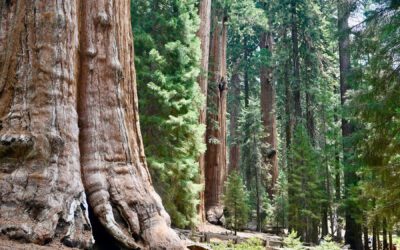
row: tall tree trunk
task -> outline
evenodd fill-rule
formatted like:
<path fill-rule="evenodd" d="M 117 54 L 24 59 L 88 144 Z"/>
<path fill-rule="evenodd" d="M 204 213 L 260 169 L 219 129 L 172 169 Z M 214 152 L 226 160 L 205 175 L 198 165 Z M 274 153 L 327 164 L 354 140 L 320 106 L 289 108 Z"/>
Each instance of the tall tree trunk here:
<path fill-rule="evenodd" d="M 301 120 L 302 116 L 301 97 L 301 90 L 300 69 L 299 46 L 298 31 L 297 22 L 298 20 L 297 15 L 297 7 L 296 0 L 291 0 L 290 4 L 291 10 L 291 30 L 292 50 L 293 78 L 294 76 L 293 85 L 294 108 L 295 114 L 295 121 L 296 127 Z"/>
<path fill-rule="evenodd" d="M 315 120 L 313 112 L 312 103 L 314 102 L 312 94 L 307 91 L 306 92 L 306 119 L 307 129 L 312 145 L 315 146 L 315 133 L 316 135 L 315 126 Z M 310 86 L 306 86 L 306 89 L 307 87 L 309 91 Z"/>
<path fill-rule="evenodd" d="M 349 88 L 348 79 L 350 72 L 350 49 L 349 28 L 348 21 L 351 11 L 352 0 L 338 0 L 338 20 L 339 42 L 340 79 L 341 100 L 342 108 L 346 100 L 346 95 Z M 362 228 L 359 222 L 357 222 L 355 216 L 360 213 L 359 209 L 347 205 L 346 212 L 346 223 L 345 227 L 346 231 L 345 236 L 345 242 L 350 245 L 352 249 L 359 250 L 363 249 L 362 238 Z M 349 194 L 349 188 L 357 184 L 358 178 L 352 165 L 350 154 L 351 154 L 352 150 L 351 146 L 344 143 L 343 149 L 344 153 L 345 179 L 346 195 L 347 197 Z M 344 139 L 351 136 L 353 128 L 349 121 L 343 117 L 342 122 L 342 135 Z"/>
<path fill-rule="evenodd" d="M 363 237 L 364 243 L 364 250 L 370 250 L 369 245 L 368 229 L 367 225 L 366 227 L 365 225 L 363 228 L 363 235 L 364 239 Z"/>
<path fill-rule="evenodd" d="M 0 194 L 0 232 L 11 238 L 39 244 L 55 244 L 59 241 L 70 247 L 89 247 L 93 243 L 84 188 L 95 215 L 111 235 L 122 245 L 129 248 L 183 248 L 177 235 L 168 226 L 169 218 L 151 184 L 142 145 L 138 116 L 129 1 L 24 1 L 9 2 L 1 9 L 0 48 L 0 115 L 1 119 L 0 142 L 1 165 Z"/>
<path fill-rule="evenodd" d="M 51 241 L 62 241 L 67 245 L 85 247 L 91 245 L 91 227 L 88 218 L 88 208 L 81 176 L 80 163 L 78 117 L 76 110 L 78 75 L 78 2 L 74 1 L 65 1 L 61 3 L 54 1 L 21 1 L 11 1 L 1 7 L 0 42 L 0 125 L 0 187 L 0 234 L 4 234 L 13 239 L 18 239 L 39 244 L 45 244 Z"/>
<path fill-rule="evenodd" d="M 210 59 L 210 66 L 209 70 L 211 74 L 211 79 L 209 83 L 208 90 L 207 109 L 208 107 L 206 136 L 207 144 L 207 149 L 205 157 L 205 199 L 206 217 L 209 222 L 216 224 L 222 224 L 223 212 L 222 201 L 223 185 L 226 178 L 226 94 L 227 90 L 226 69 L 227 25 L 226 24 L 227 18 L 222 15 L 216 15 L 213 20 L 213 29 L 211 42 Z"/>
<path fill-rule="evenodd" d="M 342 177 L 342 170 L 340 160 L 340 154 L 341 150 L 340 146 L 340 142 L 337 140 L 335 144 L 335 202 L 336 204 L 340 204 L 342 197 L 341 191 L 342 183 L 341 179 Z M 336 222 L 335 220 L 336 228 L 336 239 L 339 243 L 343 240 L 342 231 L 342 219 L 340 215 L 338 207 L 336 207 L 336 212 L 335 210 L 336 216 Z M 339 119 L 337 115 L 335 114 L 334 119 L 335 123 L 337 123 Z M 335 94 L 338 90 L 338 88 L 335 88 Z M 335 108 L 335 113 L 338 111 Z"/>
<path fill-rule="evenodd" d="M 233 67 L 233 74 L 231 78 L 231 87 L 232 91 L 230 91 L 232 98 L 230 105 L 229 104 L 230 110 L 230 138 L 229 169 L 228 167 L 229 172 L 235 171 L 239 171 L 240 155 L 239 131 L 239 126 L 238 121 L 239 123 L 240 109 L 240 78 L 237 67 Z"/>
<path fill-rule="evenodd" d="M 329 212 L 331 231 L 332 235 L 333 233 L 333 223 L 332 206 L 331 202 L 332 198 L 331 191 L 331 176 L 329 164 L 328 160 L 329 161 L 327 153 L 327 124 L 326 117 L 325 112 L 326 114 L 326 108 L 324 104 L 322 104 L 322 109 L 323 115 L 322 113 L 323 141 L 324 157 L 323 162 L 325 173 L 324 179 L 324 183 L 326 194 L 326 200 L 323 202 L 322 207 L 322 225 L 321 236 L 324 237 L 329 234 L 328 229 L 328 214 Z M 310 132 L 310 127 L 309 129 L 309 134 Z"/>
<path fill-rule="evenodd" d="M 250 91 L 249 80 L 249 75 L 247 67 L 245 67 L 244 70 L 244 104 L 246 108 L 249 106 Z M 244 44 L 243 48 L 244 52 L 244 57 L 243 59 L 246 64 L 249 60 L 249 51 L 247 37 L 245 37 L 244 40 Z"/>
<path fill-rule="evenodd" d="M 385 250 L 389 250 L 388 238 L 387 231 L 387 221 L 385 217 L 383 220 L 382 226 L 383 236 L 383 249 Z"/>
<path fill-rule="evenodd" d="M 263 125 L 267 134 L 266 141 L 269 145 L 268 152 L 266 153 L 267 161 L 271 166 L 270 172 L 271 178 L 271 182 L 266 189 L 271 200 L 273 197 L 276 182 L 277 182 L 279 171 L 278 173 L 277 140 L 277 131 L 276 116 L 275 112 L 276 104 L 275 90 L 273 84 L 273 69 L 271 65 L 268 66 L 264 65 L 260 67 L 260 74 L 261 94 L 260 98 L 261 104 L 262 119 Z M 273 38 L 271 33 L 262 32 L 260 39 L 260 49 L 268 49 L 272 55 L 273 49 Z"/>
<path fill-rule="evenodd" d="M 378 232 L 377 227 L 376 223 L 377 225 L 376 221 L 373 226 L 373 232 L 372 247 L 373 250 L 377 250 L 378 248 L 377 246 L 378 242 L 377 238 Z"/>
<path fill-rule="evenodd" d="M 198 79 L 199 84 L 201 91 L 205 98 L 207 97 L 208 79 L 209 56 L 210 48 L 210 36 L 211 14 L 211 0 L 200 0 L 199 10 L 200 22 L 200 26 L 197 35 L 199 37 L 201 44 L 201 73 Z M 201 184 L 205 185 L 205 154 L 201 154 L 199 158 L 200 182 Z M 200 201 L 198 213 L 199 213 L 200 219 L 203 223 L 205 220 L 205 204 L 204 191 L 200 191 Z M 199 123 L 206 125 L 206 102 L 204 106 L 200 111 Z M 206 143 L 206 135 L 204 135 L 204 143 Z"/>

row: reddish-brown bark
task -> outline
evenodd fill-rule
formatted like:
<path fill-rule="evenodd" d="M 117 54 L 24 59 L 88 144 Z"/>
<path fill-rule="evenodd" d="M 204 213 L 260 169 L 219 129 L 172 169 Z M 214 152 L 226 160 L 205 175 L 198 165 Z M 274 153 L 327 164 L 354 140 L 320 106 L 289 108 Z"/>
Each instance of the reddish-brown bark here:
<path fill-rule="evenodd" d="M 274 193 L 274 188 L 277 181 L 279 172 L 278 167 L 277 146 L 277 129 L 275 109 L 276 103 L 275 99 L 276 99 L 274 86 L 273 85 L 273 70 L 272 66 L 266 66 L 262 65 L 260 69 L 261 98 L 260 96 L 261 103 L 262 119 L 263 125 L 267 134 L 266 141 L 269 145 L 268 149 L 266 153 L 266 160 L 271 166 L 270 173 L 271 177 L 271 181 L 267 188 L 267 191 L 271 199 Z M 273 46 L 273 39 L 270 33 L 263 32 L 260 39 L 260 48 L 269 50 L 272 54 Z"/>
<path fill-rule="evenodd" d="M 231 79 L 231 93 L 233 97 L 232 103 L 229 106 L 231 107 L 230 112 L 230 139 L 229 160 L 229 164 L 228 171 L 230 172 L 235 171 L 239 171 L 240 157 L 239 129 L 240 104 L 240 77 L 237 68 L 233 68 L 233 73 Z"/>
<path fill-rule="evenodd" d="M 199 84 L 202 94 L 207 98 L 208 76 L 209 59 L 210 45 L 210 35 L 211 13 L 211 0 L 200 0 L 199 10 L 200 22 L 200 26 L 197 35 L 199 37 L 201 44 L 201 73 L 198 79 Z M 204 185 L 205 183 L 205 154 L 201 154 L 199 159 L 200 179 L 200 183 Z M 200 191 L 200 198 L 199 211 L 200 219 L 203 223 L 205 220 L 205 202 L 204 191 Z M 200 115 L 199 120 L 200 124 L 206 125 L 206 102 L 204 106 L 200 111 Z M 206 138 L 204 134 L 204 143 L 206 143 Z"/>
<path fill-rule="evenodd" d="M 225 18 L 221 18 L 214 17 L 213 22 L 213 29 L 211 42 L 210 57 L 210 67 L 209 69 L 211 76 L 208 89 L 208 94 L 207 107 L 208 111 L 207 116 L 207 127 L 206 132 L 207 148 L 205 158 L 205 199 L 206 217 L 209 222 L 217 224 L 222 223 L 223 211 L 222 202 L 223 184 L 226 178 L 226 94 L 227 90 L 226 71 L 226 64 L 227 28 Z"/>
<path fill-rule="evenodd" d="M 95 215 L 111 235 L 126 248 L 178 249 L 183 248 L 177 234 L 168 226 L 169 218 L 152 186 L 145 159 L 138 119 L 132 36 L 130 21 L 130 0 L 80 1 L 20 1 L 8 2 L 1 5 L 0 42 L 0 119 L 0 234 L 10 238 L 40 244 L 57 245 L 59 240 L 67 246 L 86 248 L 93 243 L 84 188 Z"/>

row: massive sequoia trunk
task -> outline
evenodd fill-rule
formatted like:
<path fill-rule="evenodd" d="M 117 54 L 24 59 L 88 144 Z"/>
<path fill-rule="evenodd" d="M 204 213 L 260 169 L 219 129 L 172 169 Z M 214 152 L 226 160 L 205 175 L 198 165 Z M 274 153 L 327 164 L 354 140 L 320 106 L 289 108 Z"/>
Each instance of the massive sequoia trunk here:
<path fill-rule="evenodd" d="M 207 116 L 207 127 L 206 131 L 207 149 L 205 158 L 206 162 L 205 169 L 205 200 L 206 216 L 208 221 L 215 224 L 221 224 L 223 216 L 222 197 L 223 189 L 223 185 L 226 178 L 226 94 L 227 90 L 226 71 L 226 61 L 227 33 L 226 18 L 222 16 L 215 16 L 213 23 L 213 28 L 210 53 L 210 68 L 211 78 L 209 84 L 207 106 L 208 111 Z"/>
<path fill-rule="evenodd" d="M 200 25 L 199 30 L 197 34 L 200 40 L 201 44 L 201 73 L 198 79 L 199 84 L 202 94 L 207 98 L 208 76 L 209 59 L 210 45 L 210 34 L 211 12 L 211 0 L 200 0 L 199 11 L 200 21 Z M 200 179 L 200 184 L 205 184 L 205 154 L 201 154 L 199 159 Z M 201 221 L 204 222 L 205 220 L 205 202 L 204 191 L 200 191 L 200 196 L 199 213 Z M 206 104 L 200 111 L 199 123 L 206 125 Z M 203 139 L 206 139 L 205 135 Z"/>
<path fill-rule="evenodd" d="M 85 191 L 95 215 L 106 229 L 119 243 L 128 248 L 182 248 L 179 238 L 168 226 L 169 218 L 152 186 L 145 160 L 141 138 L 138 116 L 129 1 L 93 1 L 2 1 L 0 23 L 0 176 L 0 234 L 13 239 L 40 244 L 56 244 L 61 240 L 66 246 L 89 247 L 93 242 Z"/>
<path fill-rule="evenodd" d="M 262 117 L 263 125 L 267 134 L 266 141 L 269 145 L 268 151 L 266 154 L 267 159 L 266 159 L 271 166 L 270 173 L 271 177 L 271 181 L 267 189 L 270 198 L 272 198 L 274 193 L 274 189 L 278 178 L 278 174 L 277 141 L 277 129 L 275 109 L 275 91 L 273 85 L 273 70 L 271 66 L 266 66 L 262 65 L 260 69 L 260 73 L 261 95 L 260 99 L 261 101 L 261 105 Z M 260 39 L 260 49 L 267 49 L 272 53 L 273 45 L 273 41 L 272 34 L 263 32 Z"/>

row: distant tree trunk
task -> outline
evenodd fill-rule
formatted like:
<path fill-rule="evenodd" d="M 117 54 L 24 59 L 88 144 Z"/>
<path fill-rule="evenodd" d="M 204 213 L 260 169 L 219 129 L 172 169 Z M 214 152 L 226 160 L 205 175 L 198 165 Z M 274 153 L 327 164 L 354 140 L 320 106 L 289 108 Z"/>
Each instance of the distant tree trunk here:
<path fill-rule="evenodd" d="M 201 73 L 198 79 L 199 84 L 202 94 L 207 98 L 208 78 L 209 57 L 210 47 L 210 36 L 211 14 L 211 0 L 200 0 L 199 10 L 200 22 L 200 26 L 197 35 L 199 37 L 201 44 Z M 199 159 L 200 179 L 200 183 L 204 185 L 205 183 L 205 154 L 201 154 Z M 205 220 L 205 204 L 204 191 L 200 191 L 200 198 L 199 211 L 200 219 L 203 223 Z M 204 106 L 200 111 L 199 123 L 206 125 L 206 102 Z M 206 135 L 204 135 L 204 143 L 206 143 Z"/>
<path fill-rule="evenodd" d="M 288 75 L 284 73 L 285 100 L 285 108 L 286 120 L 285 124 L 286 158 L 286 165 L 288 177 L 288 184 L 293 183 L 293 170 L 292 166 L 291 161 L 288 156 L 288 153 L 290 150 L 292 140 L 294 121 L 292 113 L 292 94 L 290 88 L 290 83 Z M 288 228 L 290 232 L 294 229 L 293 220 L 293 214 L 289 212 L 288 215 Z M 290 204 L 294 203 L 293 197 L 294 195 L 292 188 L 288 188 L 288 203 Z M 286 62 L 286 68 L 289 68 L 289 61 Z"/>
<path fill-rule="evenodd" d="M 177 235 L 168 226 L 169 218 L 152 186 L 143 150 L 138 115 L 132 37 L 130 21 L 130 1 L 72 1 L 21 1 L 8 2 L 0 10 L 2 18 L 0 26 L 0 125 L 0 198 L 0 233 L 12 238 L 39 244 L 57 245 L 59 241 L 70 247 L 88 248 L 93 242 L 84 187 L 94 214 L 105 228 L 119 243 L 128 248 L 183 248 Z"/>
<path fill-rule="evenodd" d="M 346 100 L 346 95 L 349 88 L 348 79 L 350 72 L 350 49 L 349 28 L 348 21 L 351 11 L 352 0 L 338 0 L 338 20 L 339 42 L 340 79 L 341 100 L 342 108 Z M 357 222 L 355 217 L 359 212 L 357 208 L 350 207 L 348 206 L 346 210 L 346 227 L 345 240 L 346 244 L 350 244 L 351 248 L 355 250 L 359 250 L 363 249 L 362 238 L 362 228 L 359 222 Z M 358 183 L 358 178 L 352 166 L 350 155 L 352 151 L 351 147 L 345 143 L 343 147 L 344 153 L 345 177 L 346 196 L 350 195 L 348 189 Z M 344 139 L 352 135 L 353 127 L 347 119 L 343 118 L 342 121 L 342 135 Z"/>
<path fill-rule="evenodd" d="M 250 91 L 249 80 L 249 76 L 247 67 L 245 67 L 244 70 L 244 104 L 246 108 L 249 106 Z M 243 45 L 244 53 L 244 62 L 246 62 L 247 63 L 249 59 L 249 52 L 247 39 L 245 36 L 244 41 L 244 47 Z"/>
<path fill-rule="evenodd" d="M 208 88 L 208 92 L 207 107 L 208 111 L 207 116 L 207 128 L 206 132 L 207 148 L 205 159 L 205 198 L 206 218 L 211 223 L 218 224 L 222 224 L 223 212 L 222 201 L 223 185 L 226 178 L 226 94 L 227 90 L 226 69 L 227 26 L 226 25 L 227 17 L 220 15 L 216 15 L 213 20 L 213 29 L 211 42 L 210 59 L 210 69 L 211 77 Z"/>
<path fill-rule="evenodd" d="M 323 162 L 325 173 L 324 180 L 324 184 L 327 197 L 326 196 L 326 201 L 323 202 L 322 207 L 322 227 L 321 234 L 322 238 L 329 234 L 328 227 L 328 212 L 330 217 L 331 232 L 333 235 L 333 220 L 331 199 L 331 174 L 330 172 L 328 155 L 326 153 L 328 145 L 327 140 L 327 124 L 326 117 L 325 112 L 326 114 L 326 109 L 325 104 L 322 104 L 322 123 L 323 131 L 322 129 L 323 137 L 323 148 L 325 152 Z"/>
<path fill-rule="evenodd" d="M 271 182 L 266 189 L 271 200 L 275 191 L 275 185 L 277 181 L 279 172 L 278 173 L 277 140 L 277 129 L 275 109 L 276 107 L 276 101 L 275 90 L 273 84 L 273 69 L 271 65 L 267 66 L 262 65 L 260 69 L 260 74 L 261 94 L 260 98 L 261 102 L 261 108 L 263 125 L 267 134 L 266 141 L 269 145 L 268 151 L 266 155 L 268 159 L 266 159 L 271 166 L 270 172 L 271 178 Z M 271 33 L 262 32 L 260 39 L 260 48 L 269 50 L 272 55 L 273 49 L 273 38 Z"/>
<path fill-rule="evenodd" d="M 255 182 L 256 200 L 256 229 L 259 233 L 260 232 L 262 227 L 261 214 L 261 205 L 260 180 L 260 170 L 259 166 L 255 165 Z M 255 138 L 253 134 L 253 141 L 254 145 L 256 145 Z"/>
<path fill-rule="evenodd" d="M 313 98 L 312 94 L 307 91 L 309 90 L 310 86 L 306 86 L 307 90 L 308 89 L 306 92 L 306 119 L 307 129 L 312 145 L 315 146 L 315 120 L 313 112 L 312 104 L 313 102 Z"/>
<path fill-rule="evenodd" d="M 369 246 L 368 241 L 369 243 L 368 232 L 368 227 L 366 226 L 363 227 L 364 244 L 364 250 L 368 250 L 370 249 Z"/>
<path fill-rule="evenodd" d="M 383 236 L 383 250 L 389 250 L 388 238 L 387 231 L 387 221 L 385 217 L 383 220 L 382 226 Z"/>
<path fill-rule="evenodd" d="M 295 116 L 295 123 L 297 127 L 302 117 L 301 96 L 301 92 L 300 69 L 299 46 L 297 21 L 298 21 L 296 8 L 297 8 L 296 0 L 291 0 L 290 4 L 291 10 L 291 29 L 292 51 L 293 75 L 294 79 L 293 88 L 294 106 Z"/>
<path fill-rule="evenodd" d="M 240 106 L 240 78 L 237 67 L 233 67 L 233 73 L 231 79 L 231 91 L 232 99 L 230 105 L 229 104 L 230 110 L 230 142 L 229 165 L 229 169 L 228 167 L 229 172 L 235 171 L 239 171 L 240 155 L 239 130 L 239 126 Z"/>
<path fill-rule="evenodd" d="M 372 248 L 373 250 L 377 250 L 378 249 L 377 246 L 378 242 L 377 235 L 378 235 L 376 223 L 374 223 L 373 228 L 373 235 L 372 244 Z"/>
<path fill-rule="evenodd" d="M 340 160 L 340 153 L 341 151 L 340 142 L 337 140 L 335 144 L 335 203 L 338 204 L 341 202 L 342 198 L 341 190 L 342 184 L 342 171 Z M 342 233 L 342 220 L 338 210 L 338 208 L 336 208 L 336 222 L 335 220 L 336 226 L 336 241 L 341 242 L 343 238 Z M 339 119 L 337 115 L 335 114 L 334 119 L 335 123 L 337 123 Z M 335 93 L 339 92 L 339 88 L 335 88 Z M 338 111 L 335 108 L 335 113 Z"/>

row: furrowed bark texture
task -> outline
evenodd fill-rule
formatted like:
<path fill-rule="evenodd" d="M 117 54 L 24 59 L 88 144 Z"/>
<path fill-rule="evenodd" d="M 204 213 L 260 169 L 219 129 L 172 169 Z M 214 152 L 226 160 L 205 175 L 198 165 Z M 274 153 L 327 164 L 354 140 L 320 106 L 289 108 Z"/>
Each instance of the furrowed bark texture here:
<path fill-rule="evenodd" d="M 79 161 L 80 157 L 78 139 L 79 133 L 76 110 L 78 46 L 77 1 L 2 1 L 0 23 L 0 168 L 0 234 L 13 239 L 42 244 L 52 241 L 62 241 L 66 246 L 87 247 L 92 243 L 91 229 L 88 217 L 88 209 L 82 181 Z"/>
<path fill-rule="evenodd" d="M 205 169 L 205 199 L 206 217 L 209 222 L 216 224 L 223 224 L 223 212 L 222 201 L 223 185 L 226 178 L 226 93 L 227 89 L 226 72 L 226 45 L 227 28 L 224 18 L 218 22 L 216 17 L 214 20 L 214 29 L 212 34 L 210 56 L 210 70 L 211 76 L 208 91 L 207 109 L 208 107 L 206 136 L 207 142 L 207 149 L 205 158 L 206 162 Z"/>
<path fill-rule="evenodd" d="M 160 198 L 153 189 L 144 154 L 139 124 L 134 65 L 133 64 L 133 44 L 131 32 L 130 17 L 130 0 L 122 1 L 106 0 L 102 1 L 82 1 L 82 51 L 82 56 L 79 92 L 79 112 L 81 161 L 83 172 L 83 178 L 90 205 L 102 224 L 117 240 L 127 247 L 174 248 L 180 247 L 179 239 L 169 226 L 169 217 L 162 206 Z"/>
<path fill-rule="evenodd" d="M 201 0 L 199 8 L 200 24 L 199 30 L 197 34 L 200 40 L 201 44 L 201 69 L 202 71 L 198 79 L 199 84 L 202 94 L 207 98 L 208 78 L 209 57 L 210 47 L 210 34 L 211 12 L 211 0 Z M 205 183 L 205 154 L 201 154 L 199 160 L 200 178 L 200 183 L 204 185 Z M 202 222 L 206 221 L 205 216 L 205 202 L 204 191 L 201 191 L 200 194 L 199 214 Z M 199 123 L 206 125 L 206 102 L 204 106 L 200 111 Z M 206 135 L 204 135 L 204 143 L 206 143 Z"/>
<path fill-rule="evenodd" d="M 271 66 L 261 66 L 260 71 L 261 95 L 261 105 L 262 117 L 263 125 L 267 134 L 265 141 L 269 144 L 268 152 L 266 152 L 266 161 L 271 165 L 270 172 L 271 177 L 271 181 L 267 188 L 268 193 L 270 198 L 272 198 L 274 193 L 275 185 L 277 181 L 279 172 L 278 173 L 277 140 L 277 128 L 275 110 L 275 91 L 273 85 L 273 70 Z M 260 44 L 260 48 L 265 48 L 272 52 L 273 46 L 273 39 L 271 34 L 265 32 L 261 35 Z"/>
<path fill-rule="evenodd" d="M 169 218 L 152 186 L 145 159 L 138 119 L 132 36 L 130 21 L 130 4 L 129 0 L 117 1 L 109 0 L 99 1 L 28 1 L 6 2 L 1 5 L 0 56 L 0 115 L 1 119 L 0 134 L 0 233 L 12 239 L 18 239 L 39 244 L 57 243 L 59 238 L 65 245 L 82 248 L 89 247 L 93 242 L 84 188 L 95 215 L 111 235 L 125 248 L 178 249 L 183 248 L 178 237 L 169 227 Z"/>

